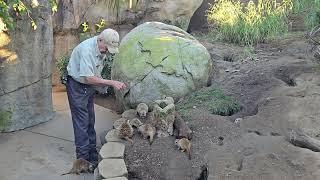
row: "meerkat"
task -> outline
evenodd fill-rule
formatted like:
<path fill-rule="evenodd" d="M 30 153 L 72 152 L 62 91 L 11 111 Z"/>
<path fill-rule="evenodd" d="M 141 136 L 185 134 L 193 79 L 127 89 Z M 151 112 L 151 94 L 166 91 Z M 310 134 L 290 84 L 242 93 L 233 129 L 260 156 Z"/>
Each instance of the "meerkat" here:
<path fill-rule="evenodd" d="M 132 138 L 133 134 L 133 129 L 130 123 L 130 120 L 128 120 L 125 122 L 120 126 L 118 132 L 119 130 L 118 136 L 121 138 L 125 139 L 131 143 L 132 145 L 133 143 L 133 142 L 131 138 Z"/>
<path fill-rule="evenodd" d="M 176 139 L 175 141 L 175 145 L 178 146 L 178 150 L 181 150 L 183 152 L 187 151 L 190 161 L 191 159 L 191 143 L 187 138 L 183 138 L 181 139 Z"/>
<path fill-rule="evenodd" d="M 136 109 L 137 113 L 138 116 L 144 119 L 145 118 L 146 118 L 148 112 L 148 108 L 147 104 L 143 103 L 142 103 L 138 104 L 138 105 Z"/>
<path fill-rule="evenodd" d="M 149 137 L 150 145 L 153 143 L 153 140 L 156 133 L 156 128 L 150 124 L 146 123 L 148 124 L 144 124 L 142 125 L 138 128 L 138 132 L 140 132 L 145 140 L 146 139 Z"/>
<path fill-rule="evenodd" d="M 88 172 L 89 170 L 89 168 L 90 162 L 89 162 L 84 159 L 77 159 L 73 164 L 73 165 L 72 169 L 68 172 L 63 174 L 61 174 L 61 176 L 69 174 L 76 174 L 78 175 L 83 172 Z"/>
<path fill-rule="evenodd" d="M 171 137 L 173 134 L 173 128 L 175 127 L 173 127 L 175 119 L 175 113 L 170 113 L 166 118 L 166 119 L 168 126 L 167 132 L 168 132 Z"/>
<path fill-rule="evenodd" d="M 168 137 L 169 135 L 168 131 L 167 133 L 168 128 L 168 124 L 167 121 L 163 120 L 159 119 L 161 120 L 159 120 L 155 123 L 158 123 L 156 124 L 157 132 L 157 137 Z"/>
<path fill-rule="evenodd" d="M 239 127 L 241 122 L 243 119 L 242 118 L 238 118 L 236 119 L 235 119 L 234 123 Z"/>
<path fill-rule="evenodd" d="M 131 125 L 136 128 L 140 127 L 140 126 L 144 124 L 137 118 L 133 118 L 135 119 L 131 119 L 130 122 Z"/>

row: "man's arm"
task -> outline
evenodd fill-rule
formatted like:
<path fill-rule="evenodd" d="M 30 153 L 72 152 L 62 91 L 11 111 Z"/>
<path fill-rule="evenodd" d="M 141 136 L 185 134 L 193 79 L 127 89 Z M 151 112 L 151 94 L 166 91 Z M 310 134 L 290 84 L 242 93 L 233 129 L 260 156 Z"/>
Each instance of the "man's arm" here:
<path fill-rule="evenodd" d="M 90 76 L 86 77 L 86 80 L 88 84 L 103 86 L 109 85 L 107 86 L 112 86 L 118 90 L 121 90 L 127 87 L 126 86 L 124 83 L 118 81 L 112 80 L 108 80 L 100 78 L 96 76 Z"/>

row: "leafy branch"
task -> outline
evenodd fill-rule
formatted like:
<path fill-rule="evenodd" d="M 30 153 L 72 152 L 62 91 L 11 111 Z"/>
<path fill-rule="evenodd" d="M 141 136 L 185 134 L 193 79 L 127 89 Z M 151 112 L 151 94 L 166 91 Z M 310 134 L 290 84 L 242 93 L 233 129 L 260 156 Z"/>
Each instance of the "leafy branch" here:
<path fill-rule="evenodd" d="M 4 31 L 13 30 L 14 28 L 14 18 L 16 18 L 22 16 L 27 15 L 30 21 L 32 27 L 35 31 L 37 28 L 37 26 L 35 21 L 32 17 L 32 13 L 31 8 L 33 9 L 39 7 L 40 5 L 38 1 L 39 0 L 31 0 L 30 4 L 26 3 L 25 0 L 9 0 L 11 1 L 5 0 L 0 0 L 0 32 Z M 53 13 L 57 12 L 57 9 L 58 5 L 57 0 L 49 0 L 50 5 Z"/>

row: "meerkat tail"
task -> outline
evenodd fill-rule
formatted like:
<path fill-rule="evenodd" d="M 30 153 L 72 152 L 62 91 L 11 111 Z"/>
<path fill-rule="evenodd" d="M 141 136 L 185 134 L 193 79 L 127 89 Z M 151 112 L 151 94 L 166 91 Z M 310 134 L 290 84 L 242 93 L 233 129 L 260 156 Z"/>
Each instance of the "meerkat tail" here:
<path fill-rule="evenodd" d="M 186 151 L 188 152 L 189 160 L 191 160 L 191 149 L 190 148 Z"/>
<path fill-rule="evenodd" d="M 190 151 L 188 152 L 189 160 L 191 160 L 191 152 Z"/>
<path fill-rule="evenodd" d="M 61 176 L 67 175 L 68 174 L 72 174 L 74 170 L 75 169 L 71 169 L 69 172 L 61 174 Z"/>
<path fill-rule="evenodd" d="M 66 174 L 71 174 L 72 172 L 71 171 L 66 173 L 61 174 L 61 176 L 68 175 Z M 76 174 L 77 174 L 77 173 L 76 172 Z"/>
<path fill-rule="evenodd" d="M 152 145 L 153 141 L 153 135 L 150 135 L 150 140 L 149 138 L 150 142 L 150 145 Z"/>

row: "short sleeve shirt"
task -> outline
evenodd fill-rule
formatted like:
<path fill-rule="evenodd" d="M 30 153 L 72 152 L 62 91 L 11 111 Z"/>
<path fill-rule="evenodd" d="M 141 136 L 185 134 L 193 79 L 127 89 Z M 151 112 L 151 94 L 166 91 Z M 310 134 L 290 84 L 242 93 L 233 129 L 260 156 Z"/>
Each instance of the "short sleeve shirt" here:
<path fill-rule="evenodd" d="M 97 36 L 88 39 L 82 42 L 77 46 L 73 50 L 67 67 L 68 75 L 72 76 L 78 82 L 87 84 L 85 77 L 94 76 L 100 77 L 101 79 L 101 73 L 104 65 L 104 61 L 106 57 L 106 55 L 100 53 L 97 42 Z"/>

